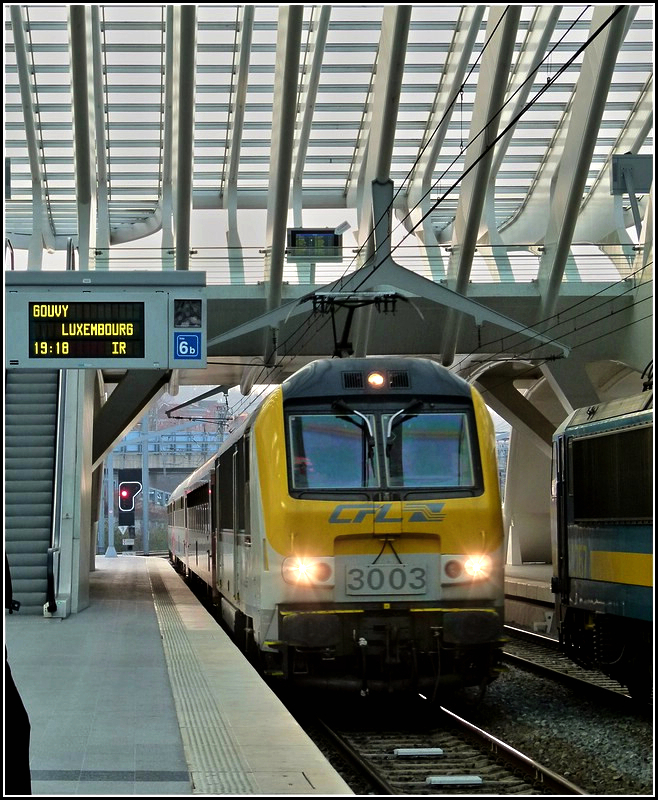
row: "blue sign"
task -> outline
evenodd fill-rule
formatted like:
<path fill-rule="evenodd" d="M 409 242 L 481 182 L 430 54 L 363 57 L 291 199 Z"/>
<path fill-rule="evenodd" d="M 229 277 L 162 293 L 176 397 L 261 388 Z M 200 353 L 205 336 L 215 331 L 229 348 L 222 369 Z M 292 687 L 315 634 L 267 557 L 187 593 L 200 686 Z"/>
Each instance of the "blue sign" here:
<path fill-rule="evenodd" d="M 201 333 L 186 333 L 174 332 L 174 359 L 178 359 L 201 360 Z"/>

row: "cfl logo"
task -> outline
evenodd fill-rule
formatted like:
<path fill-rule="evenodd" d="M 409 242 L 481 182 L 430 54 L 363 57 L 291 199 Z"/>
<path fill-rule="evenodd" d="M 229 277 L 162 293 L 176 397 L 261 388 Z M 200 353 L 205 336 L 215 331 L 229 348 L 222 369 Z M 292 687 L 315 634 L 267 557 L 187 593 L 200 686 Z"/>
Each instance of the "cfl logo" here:
<path fill-rule="evenodd" d="M 395 515 L 392 511 L 393 503 L 385 503 L 376 505 L 372 503 L 337 504 L 329 518 L 329 524 L 359 524 L 371 516 L 376 523 L 402 523 L 404 518 Z M 443 521 L 445 514 L 441 512 L 445 503 L 435 502 L 433 503 L 407 503 L 403 512 L 407 523 L 424 523 L 431 522 L 435 523 Z"/>

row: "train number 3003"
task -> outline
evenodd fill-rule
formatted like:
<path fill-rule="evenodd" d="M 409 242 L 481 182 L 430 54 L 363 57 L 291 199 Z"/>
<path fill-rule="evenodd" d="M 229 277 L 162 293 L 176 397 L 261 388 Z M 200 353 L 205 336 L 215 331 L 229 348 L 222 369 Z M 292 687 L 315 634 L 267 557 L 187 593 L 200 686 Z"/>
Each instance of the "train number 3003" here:
<path fill-rule="evenodd" d="M 426 590 L 426 572 L 424 568 L 416 566 L 410 567 L 400 564 L 394 565 L 370 566 L 365 568 L 357 567 L 347 567 L 346 572 L 346 593 L 350 595 L 360 595 L 423 594 Z"/>

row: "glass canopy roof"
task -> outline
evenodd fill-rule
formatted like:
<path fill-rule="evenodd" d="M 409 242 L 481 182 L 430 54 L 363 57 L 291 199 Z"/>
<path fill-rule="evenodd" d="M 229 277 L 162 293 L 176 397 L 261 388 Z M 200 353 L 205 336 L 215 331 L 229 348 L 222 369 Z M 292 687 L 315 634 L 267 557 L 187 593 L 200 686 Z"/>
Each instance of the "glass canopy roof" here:
<path fill-rule="evenodd" d="M 276 229 L 308 221 L 310 210 L 338 209 L 329 226 L 348 218 L 360 246 L 369 233 L 370 184 L 376 178 L 393 180 L 396 223 L 430 263 L 429 274 L 441 279 L 449 267 L 431 256 L 473 240 L 476 245 L 538 252 L 561 217 L 555 203 L 576 200 L 571 246 L 634 245 L 648 197 L 647 187 L 636 185 L 636 217 L 626 194 L 611 195 L 612 156 L 653 154 L 653 6 L 457 6 L 435 5 L 389 6 L 342 4 L 334 6 L 222 5 L 175 6 L 114 4 L 93 6 L 5 5 L 5 235 L 13 248 L 29 250 L 38 269 L 41 249 L 64 250 L 72 240 L 88 268 L 114 249 L 162 231 L 162 248 L 192 250 L 200 243 L 186 232 L 185 209 L 222 211 L 230 244 L 240 244 L 245 211 L 261 209 L 267 213 L 258 244 L 276 248 Z"/>

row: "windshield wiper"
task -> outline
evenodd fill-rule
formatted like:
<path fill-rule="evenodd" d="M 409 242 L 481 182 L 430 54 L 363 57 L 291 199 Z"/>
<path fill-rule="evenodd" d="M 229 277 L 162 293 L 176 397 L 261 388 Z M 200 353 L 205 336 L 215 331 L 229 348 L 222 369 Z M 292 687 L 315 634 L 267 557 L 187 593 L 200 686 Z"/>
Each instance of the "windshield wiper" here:
<path fill-rule="evenodd" d="M 387 441 L 391 437 L 393 428 L 401 424 L 408 419 L 418 415 L 412 412 L 419 410 L 422 406 L 423 402 L 417 399 L 411 401 L 408 405 L 401 409 L 389 418 L 387 432 Z"/>
<path fill-rule="evenodd" d="M 342 400 L 337 400 L 332 403 L 332 409 L 334 409 L 341 412 L 341 418 L 344 418 L 363 430 L 365 430 L 367 434 L 369 445 L 374 447 L 374 436 L 370 422 L 370 421 L 366 416 L 351 408 Z M 357 422 L 349 418 L 349 415 L 353 415 L 363 419 L 362 423 Z"/>
<path fill-rule="evenodd" d="M 414 412 L 420 409 L 423 405 L 422 401 L 415 399 L 390 417 L 388 422 L 386 442 L 387 455 L 392 447 L 393 437 L 393 429 L 407 420 L 417 416 Z"/>

